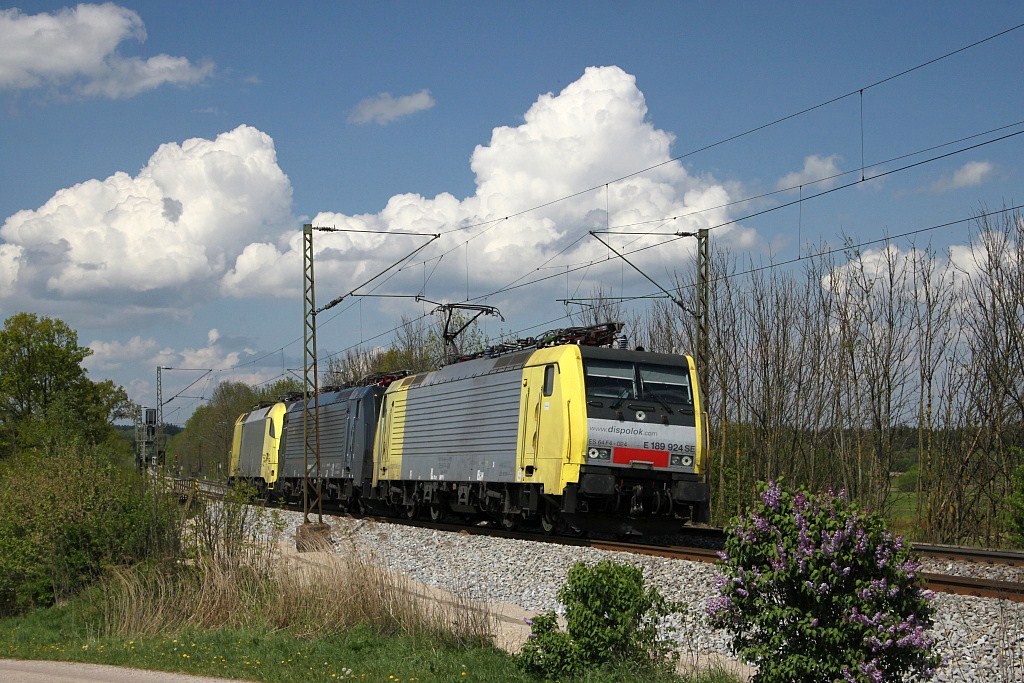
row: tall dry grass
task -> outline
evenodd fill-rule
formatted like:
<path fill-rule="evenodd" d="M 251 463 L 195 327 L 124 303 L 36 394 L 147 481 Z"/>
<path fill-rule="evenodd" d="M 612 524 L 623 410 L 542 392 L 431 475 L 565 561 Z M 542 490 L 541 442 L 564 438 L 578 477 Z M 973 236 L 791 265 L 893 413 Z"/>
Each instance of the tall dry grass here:
<path fill-rule="evenodd" d="M 259 631 L 287 631 L 299 637 L 330 637 L 362 624 L 381 636 L 403 636 L 428 639 L 454 646 L 479 646 L 492 644 L 497 619 L 489 610 L 462 597 L 432 595 L 403 576 L 386 570 L 372 555 L 349 544 L 344 555 L 337 555 L 327 543 L 321 551 L 295 556 L 283 556 L 266 514 L 249 511 L 212 509 L 205 520 L 195 522 L 204 544 L 187 562 L 112 570 L 107 578 L 102 599 L 103 622 L 106 636 L 152 636 L 190 629 L 213 630 L 228 628 Z M 210 525 L 209 518 L 227 520 L 228 525 Z"/>

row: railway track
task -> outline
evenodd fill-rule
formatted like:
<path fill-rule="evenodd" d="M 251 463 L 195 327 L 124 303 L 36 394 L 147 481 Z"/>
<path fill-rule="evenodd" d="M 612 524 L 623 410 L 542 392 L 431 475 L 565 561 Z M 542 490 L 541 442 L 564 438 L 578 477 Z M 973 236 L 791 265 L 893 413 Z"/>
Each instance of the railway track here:
<path fill-rule="evenodd" d="M 913 548 L 922 556 L 934 559 L 945 559 L 962 562 L 967 562 L 980 564 L 1003 565 L 1018 567 L 1024 567 L 1024 551 L 1016 550 L 998 550 L 957 546 L 946 546 L 927 544 L 914 544 Z"/>
<path fill-rule="evenodd" d="M 399 520 L 383 517 L 372 517 L 376 522 L 400 524 L 453 532 L 587 547 L 602 550 L 709 563 L 718 562 L 718 550 L 698 547 L 653 545 L 622 541 L 552 536 L 547 536 L 537 533 L 507 531 L 486 526 L 469 527 L 418 520 Z M 929 589 L 938 592 L 986 598 L 1004 599 L 1016 602 L 1024 602 L 1024 583 L 985 578 L 928 573 L 919 573 Z M 974 557 L 984 557 L 987 563 L 998 563 L 1001 558 L 1008 558 L 1009 563 L 1016 562 L 1015 551 L 990 551 L 975 553 Z"/>
<path fill-rule="evenodd" d="M 724 532 L 720 529 L 695 527 L 691 530 L 715 548 L 648 544 L 623 541 L 565 536 L 550 536 L 535 532 L 510 531 L 487 525 L 469 526 L 458 524 L 365 515 L 361 518 L 389 524 L 398 524 L 451 532 L 587 547 L 603 550 L 710 563 L 718 561 L 718 548 L 724 540 Z M 922 572 L 919 574 L 931 591 L 1024 602 L 1024 583 L 993 579 Z M 1024 552 L 1013 550 L 999 550 L 925 544 L 914 544 L 914 548 L 922 557 L 977 564 L 1017 566 L 1024 566 Z M 223 483 L 193 480 L 173 480 L 173 490 L 183 498 L 202 497 L 219 499 L 227 488 Z"/>

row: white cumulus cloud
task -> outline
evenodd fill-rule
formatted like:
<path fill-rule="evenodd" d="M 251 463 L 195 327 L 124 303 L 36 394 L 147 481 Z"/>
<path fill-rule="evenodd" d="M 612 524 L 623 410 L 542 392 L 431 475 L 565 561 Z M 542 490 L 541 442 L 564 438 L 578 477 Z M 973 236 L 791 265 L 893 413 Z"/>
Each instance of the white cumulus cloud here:
<path fill-rule="evenodd" d="M 38 296 L 83 301 L 115 295 L 120 302 L 157 305 L 171 298 L 205 298 L 247 245 L 276 236 L 291 223 L 291 184 L 277 163 L 273 139 L 253 127 L 241 126 L 212 140 L 198 138 L 162 145 L 135 177 L 121 171 L 103 180 L 90 180 L 58 192 L 39 209 L 21 211 L 7 218 L 0 229 L 0 236 L 6 244 L 0 258 L 20 257 L 16 283 Z"/>
<path fill-rule="evenodd" d="M 18 278 L 22 251 L 21 247 L 16 245 L 0 244 L 0 300 L 10 294 Z"/>
<path fill-rule="evenodd" d="M 725 186 L 711 178 L 691 174 L 678 162 L 670 160 L 673 134 L 656 128 L 647 118 L 646 102 L 633 77 L 618 67 L 589 67 L 581 77 L 560 92 L 541 95 L 526 112 L 522 125 L 495 128 L 488 144 L 476 147 L 470 163 L 476 179 L 476 192 L 462 200 L 446 192 L 431 198 L 415 194 L 395 194 L 379 213 L 354 215 L 325 211 L 313 217 L 313 225 L 392 232 L 445 233 L 418 258 L 442 257 L 426 293 L 441 296 L 465 295 L 467 284 L 475 291 L 491 290 L 534 270 L 549 259 L 559 268 L 607 256 L 608 250 L 586 234 L 588 230 L 648 221 L 647 229 L 661 233 L 707 227 L 729 219 L 722 206 L 731 199 Z M 351 232 L 315 233 L 316 274 L 319 290 L 343 293 L 379 272 L 424 242 L 424 238 Z M 235 295 L 301 296 L 295 274 L 302 271 L 302 238 L 296 232 L 283 241 L 248 245 L 222 282 L 226 292 Z M 686 241 L 642 252 L 633 259 L 662 276 L 676 266 L 691 247 Z M 665 238 L 608 237 L 617 247 L 632 249 L 656 244 Z M 716 231 L 720 238 L 750 242 L 750 232 L 735 225 Z M 419 286 L 427 276 L 425 267 L 409 268 L 406 288 Z M 607 185 L 602 184 L 651 166 L 656 168 Z M 565 197 L 594 186 L 600 190 Z M 670 216 L 688 217 L 663 224 Z M 523 212 L 548 203 L 543 209 Z"/>
<path fill-rule="evenodd" d="M 435 105 L 435 101 L 429 91 L 425 89 L 416 93 L 396 98 L 389 93 L 382 93 L 376 96 L 365 99 L 358 103 L 348 117 L 349 122 L 358 124 L 373 123 L 383 125 L 418 112 L 430 109 Z"/>
<path fill-rule="evenodd" d="M 152 358 L 159 347 L 158 342 L 151 338 L 144 339 L 140 336 L 134 336 L 126 342 L 115 341 L 107 342 L 99 340 L 94 340 L 87 345 L 94 352 L 85 360 L 84 364 L 89 371 L 99 370 L 103 371 L 121 367 L 123 364 Z"/>
<path fill-rule="evenodd" d="M 776 189 L 781 190 L 793 188 L 813 183 L 818 191 L 831 188 L 835 186 L 838 175 L 842 173 L 838 165 L 841 159 L 837 154 L 827 156 L 811 155 L 805 157 L 802 170 L 789 173 L 778 180 L 776 184 Z"/>
<path fill-rule="evenodd" d="M 944 192 L 961 188 L 979 186 L 992 177 L 995 171 L 995 166 L 991 162 L 983 161 L 972 161 L 963 165 L 952 174 L 941 178 L 932 184 L 931 188 L 932 192 Z"/>
<path fill-rule="evenodd" d="M 124 98 L 167 84 L 186 85 L 201 82 L 213 73 L 213 64 L 209 62 L 195 64 L 186 58 L 161 54 L 148 59 L 121 56 L 117 47 L 126 40 L 145 41 L 146 33 L 142 20 L 136 12 L 110 3 L 100 4 L 82 4 L 54 12 L 27 15 L 16 9 L 0 9 L 0 89 L 23 89 L 51 86 L 61 88 L 66 86 L 79 95 Z"/>

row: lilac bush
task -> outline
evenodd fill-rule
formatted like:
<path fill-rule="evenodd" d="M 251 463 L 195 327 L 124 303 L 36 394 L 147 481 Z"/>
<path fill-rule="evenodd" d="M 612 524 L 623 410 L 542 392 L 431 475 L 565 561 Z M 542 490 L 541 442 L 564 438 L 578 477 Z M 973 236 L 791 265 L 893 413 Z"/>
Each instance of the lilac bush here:
<path fill-rule="evenodd" d="M 917 573 L 919 565 L 902 538 L 889 532 L 880 516 L 864 513 L 841 492 L 815 495 L 802 490 L 792 492 L 773 482 L 759 485 L 760 499 L 745 515 L 734 519 L 727 530 L 717 593 L 705 606 L 712 626 L 730 630 L 733 648 L 744 660 L 758 667 L 757 682 L 825 681 L 876 682 L 930 679 L 941 662 L 928 631 L 932 623 L 931 593 L 925 590 Z"/>

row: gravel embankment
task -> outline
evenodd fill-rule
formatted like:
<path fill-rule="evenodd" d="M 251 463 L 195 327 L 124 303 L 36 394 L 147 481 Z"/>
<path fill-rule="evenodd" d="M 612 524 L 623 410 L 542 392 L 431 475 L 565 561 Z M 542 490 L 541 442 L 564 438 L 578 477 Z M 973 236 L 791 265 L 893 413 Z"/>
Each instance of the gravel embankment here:
<path fill-rule="evenodd" d="M 671 625 L 685 655 L 713 653 L 731 655 L 725 632 L 709 629 L 703 617 L 703 605 L 712 595 L 712 581 L 718 570 L 708 564 L 618 553 L 545 543 L 494 538 L 330 517 L 336 551 L 344 554 L 354 546 L 369 551 L 389 569 L 402 572 L 413 580 L 456 593 L 477 601 L 511 603 L 533 611 L 560 610 L 556 595 L 570 566 L 577 561 L 597 561 L 610 558 L 633 563 L 643 569 L 646 578 L 668 598 L 685 604 L 690 611 L 682 620 Z M 940 652 L 949 660 L 934 681 L 1024 681 L 1024 603 L 941 594 L 935 596 L 936 613 L 934 631 L 939 637 Z M 292 538 L 302 516 L 296 513 L 284 513 L 286 521 L 285 538 Z M 1019 571 L 1005 575 L 1007 580 L 1024 580 Z M 945 563 L 925 571 L 946 571 Z M 968 573 L 971 564 L 957 570 Z"/>
<path fill-rule="evenodd" d="M 928 573 L 942 574 L 952 576 L 961 576 L 1024 583 L 1024 565 L 1018 566 L 969 562 L 961 562 L 949 560 L 924 558 L 921 565 L 921 572 Z"/>

